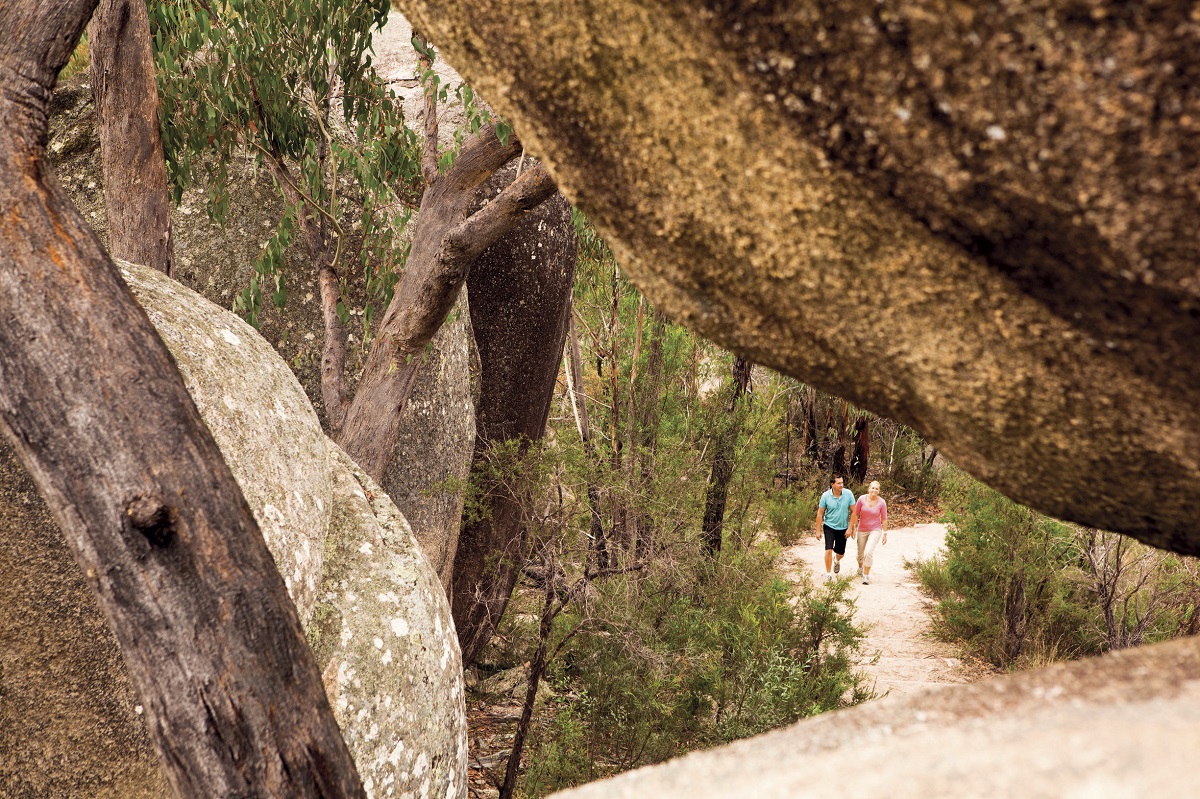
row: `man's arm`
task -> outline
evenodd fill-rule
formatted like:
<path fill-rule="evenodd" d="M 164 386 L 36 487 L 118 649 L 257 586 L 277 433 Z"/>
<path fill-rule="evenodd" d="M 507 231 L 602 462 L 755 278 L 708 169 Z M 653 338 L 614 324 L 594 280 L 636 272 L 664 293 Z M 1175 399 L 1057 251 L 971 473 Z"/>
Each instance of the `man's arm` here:
<path fill-rule="evenodd" d="M 821 535 L 824 516 L 825 508 L 819 505 L 816 517 L 816 524 L 814 532 L 814 537 L 820 537 Z"/>
<path fill-rule="evenodd" d="M 852 508 L 848 526 L 848 533 L 851 538 L 855 538 L 856 536 L 859 513 L 856 502 L 852 507 Z"/>

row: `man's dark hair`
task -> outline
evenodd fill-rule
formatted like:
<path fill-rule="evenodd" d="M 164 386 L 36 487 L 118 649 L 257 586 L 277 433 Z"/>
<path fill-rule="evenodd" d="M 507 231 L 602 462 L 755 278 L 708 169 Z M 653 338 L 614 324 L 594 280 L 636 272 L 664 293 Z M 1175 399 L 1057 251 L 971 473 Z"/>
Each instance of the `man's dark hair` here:
<path fill-rule="evenodd" d="M 844 475 L 838 474 L 836 473 L 831 475 L 830 482 L 831 487 L 838 479 L 844 479 Z"/>

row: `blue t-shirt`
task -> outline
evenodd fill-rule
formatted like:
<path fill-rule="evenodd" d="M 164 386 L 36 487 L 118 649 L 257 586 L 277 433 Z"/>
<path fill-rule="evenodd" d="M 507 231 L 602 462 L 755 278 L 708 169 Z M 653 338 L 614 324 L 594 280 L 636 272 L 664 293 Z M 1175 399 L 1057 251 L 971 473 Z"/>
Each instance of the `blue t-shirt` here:
<path fill-rule="evenodd" d="M 835 497 L 831 489 L 827 490 L 820 498 L 819 507 L 825 510 L 823 524 L 835 530 L 844 530 L 848 528 L 851 508 L 854 504 L 854 496 L 850 490 L 843 488 L 840 497 Z"/>

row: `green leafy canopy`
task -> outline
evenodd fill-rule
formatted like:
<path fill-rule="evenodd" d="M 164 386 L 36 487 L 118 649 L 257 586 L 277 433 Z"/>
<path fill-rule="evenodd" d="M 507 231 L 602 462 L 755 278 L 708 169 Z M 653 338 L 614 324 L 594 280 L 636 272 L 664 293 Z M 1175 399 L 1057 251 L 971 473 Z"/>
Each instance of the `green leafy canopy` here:
<path fill-rule="evenodd" d="M 417 135 L 405 126 L 400 102 L 373 69 L 370 47 L 372 33 L 383 25 L 390 7 L 386 0 L 353 3 L 348 0 L 243 0 L 215 1 L 154 2 L 150 9 L 155 61 L 161 99 L 161 120 L 170 180 L 176 202 L 189 185 L 207 186 L 207 211 L 214 221 L 223 222 L 229 213 L 230 164 L 238 154 L 251 153 L 260 166 L 267 158 L 288 166 L 302 208 L 290 203 L 256 261 L 249 285 L 234 305 L 253 322 L 260 307 L 262 288 L 268 288 L 276 305 L 286 302 L 281 256 L 296 232 L 301 212 L 316 220 L 335 245 L 334 266 L 341 255 L 347 229 L 361 230 L 364 243 L 361 254 L 370 296 L 387 304 L 395 281 L 394 267 L 405 255 L 400 236 L 416 204 L 411 187 L 420 179 Z M 356 203 L 347 203 L 344 194 L 352 189 Z"/>

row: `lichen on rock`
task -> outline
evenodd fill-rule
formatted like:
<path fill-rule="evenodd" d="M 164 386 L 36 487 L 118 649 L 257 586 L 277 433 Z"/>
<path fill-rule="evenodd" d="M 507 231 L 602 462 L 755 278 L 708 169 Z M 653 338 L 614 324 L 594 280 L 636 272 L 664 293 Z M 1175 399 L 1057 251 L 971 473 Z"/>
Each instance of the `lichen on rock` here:
<path fill-rule="evenodd" d="M 467 736 L 461 658 L 443 587 L 416 541 L 406 520 L 386 494 L 332 442 L 334 497 L 321 602 L 316 615 L 322 622 L 310 632 L 330 700 L 370 797 L 414 796 L 458 797 L 466 791 Z"/>
<path fill-rule="evenodd" d="M 399 511 L 325 436 L 309 401 L 287 366 L 264 339 L 241 320 L 160 273 L 137 265 L 120 264 L 124 277 L 171 352 L 194 399 L 249 503 L 326 667 L 335 661 L 331 699 L 370 796 L 465 796 L 466 732 L 460 656 L 445 592 Z M 0 638 L 0 796 L 135 799 L 157 799 L 168 795 L 116 642 L 30 478 L 8 453 L 0 450 L 0 545 L 0 573 L 5 574 L 0 610 Z M 333 639 L 321 634 L 332 627 L 338 631 Z"/>
<path fill-rule="evenodd" d="M 125 280 L 165 341 L 193 398 L 244 493 L 304 623 L 311 617 L 322 567 L 325 533 L 329 523 L 331 490 L 326 439 L 311 404 L 292 372 L 266 341 L 237 315 L 214 306 L 181 284 L 148 267 L 118 262 Z"/>

